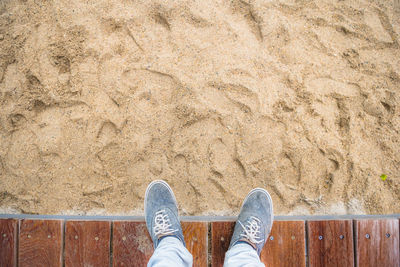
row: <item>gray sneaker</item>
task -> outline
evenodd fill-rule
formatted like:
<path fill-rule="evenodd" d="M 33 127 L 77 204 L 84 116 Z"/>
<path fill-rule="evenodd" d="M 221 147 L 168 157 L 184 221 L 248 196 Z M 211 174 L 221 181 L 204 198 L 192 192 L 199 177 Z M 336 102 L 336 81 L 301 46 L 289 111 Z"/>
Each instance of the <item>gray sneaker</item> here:
<path fill-rule="evenodd" d="M 236 222 L 229 249 L 239 242 L 245 242 L 251 245 L 257 252 L 260 255 L 262 249 L 268 237 L 272 227 L 273 221 L 273 207 L 272 200 L 269 194 L 265 189 L 259 188 L 255 188 L 248 194 L 243 203 L 237 222 Z"/>
<path fill-rule="evenodd" d="M 157 180 L 150 183 L 146 189 L 144 205 L 145 218 L 147 227 L 154 244 L 155 249 L 158 245 L 161 238 L 167 236 L 173 236 L 177 238 L 185 245 L 182 229 L 178 216 L 178 211 L 176 199 L 170 186 L 164 181 L 160 180 Z"/>

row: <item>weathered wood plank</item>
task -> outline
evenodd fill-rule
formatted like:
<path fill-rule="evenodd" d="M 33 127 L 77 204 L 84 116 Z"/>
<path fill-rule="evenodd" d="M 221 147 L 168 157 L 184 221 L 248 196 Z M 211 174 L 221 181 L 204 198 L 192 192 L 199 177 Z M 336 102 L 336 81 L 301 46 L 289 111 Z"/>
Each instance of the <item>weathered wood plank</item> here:
<path fill-rule="evenodd" d="M 229 247 L 230 241 L 234 230 L 235 222 L 211 222 L 211 259 L 213 267 L 222 267 L 224 263 L 225 254 Z"/>
<path fill-rule="evenodd" d="M 305 257 L 305 226 L 304 221 L 275 221 L 272 228 L 270 237 L 268 239 L 265 246 L 262 251 L 260 256 L 262 262 L 266 264 L 266 266 L 305 266 L 306 262 Z M 225 254 L 229 246 L 231 238 L 234 228 L 235 222 L 212 222 L 211 226 L 212 246 L 211 250 L 212 258 L 212 266 L 218 267 L 223 266 Z M 271 236 L 273 237 L 271 241 Z"/>
<path fill-rule="evenodd" d="M 119 221 L 115 221 L 113 227 L 113 266 L 146 266 L 153 253 L 153 244 L 147 230 L 145 222 Z M 188 250 L 193 254 L 194 266 L 207 266 L 207 240 L 208 230 L 207 223 L 203 222 L 182 222 L 182 226 L 186 243 Z"/>
<path fill-rule="evenodd" d="M 19 257 L 18 261 L 20 267 L 29 266 L 29 267 L 44 266 L 52 267 L 58 266 L 62 266 L 62 233 L 63 235 L 62 226 L 62 221 L 58 220 L 27 220 L 21 220 L 20 227 L 18 251 Z"/>
<path fill-rule="evenodd" d="M 182 227 L 186 246 L 189 251 L 193 256 L 193 266 L 200 267 L 206 267 L 208 258 L 207 256 L 208 250 L 208 244 L 207 240 L 208 234 L 208 224 L 205 222 L 182 222 Z"/>
<path fill-rule="evenodd" d="M 354 256 L 353 233 L 353 225 L 351 220 L 332 220 L 330 221 L 308 221 L 308 231 L 309 265 L 310 267 L 325 266 L 335 266 L 342 267 L 340 266 L 353 267 L 354 265 Z"/>
<path fill-rule="evenodd" d="M 89 266 L 108 267 L 110 264 L 110 246 L 111 226 L 111 222 L 107 221 L 67 221 L 65 227 L 65 267 L 74 266 Z"/>
<path fill-rule="evenodd" d="M 17 254 L 16 246 L 17 244 L 17 234 L 18 220 L 12 219 L 0 219 L 0 267 L 11 267 L 16 266 L 17 260 L 16 256 Z"/>
<path fill-rule="evenodd" d="M 145 267 L 153 253 L 153 244 L 148 232 L 146 226 L 145 222 L 121 221 L 115 221 L 113 224 L 113 266 L 130 266 Z"/>
<path fill-rule="evenodd" d="M 261 253 L 261 261 L 267 265 L 265 266 L 294 266 L 301 267 L 306 266 L 305 249 L 305 225 L 304 221 L 275 221 L 272 228 L 270 236 L 269 236 L 264 248 Z"/>
<path fill-rule="evenodd" d="M 388 219 L 384 220 L 355 220 L 356 228 L 356 234 L 357 266 L 367 267 L 370 266 L 379 266 L 396 267 L 400 266 L 399 247 L 399 220 L 395 219 Z"/>

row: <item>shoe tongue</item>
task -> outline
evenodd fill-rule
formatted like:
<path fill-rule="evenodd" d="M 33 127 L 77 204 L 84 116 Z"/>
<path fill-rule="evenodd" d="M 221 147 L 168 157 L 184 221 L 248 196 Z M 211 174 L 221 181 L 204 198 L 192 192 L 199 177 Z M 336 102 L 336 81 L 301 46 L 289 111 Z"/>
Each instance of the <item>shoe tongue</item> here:
<path fill-rule="evenodd" d="M 260 219 L 254 216 L 253 217 L 249 217 L 246 222 L 246 223 L 250 223 L 255 222 L 259 227 L 261 223 L 260 224 Z"/>

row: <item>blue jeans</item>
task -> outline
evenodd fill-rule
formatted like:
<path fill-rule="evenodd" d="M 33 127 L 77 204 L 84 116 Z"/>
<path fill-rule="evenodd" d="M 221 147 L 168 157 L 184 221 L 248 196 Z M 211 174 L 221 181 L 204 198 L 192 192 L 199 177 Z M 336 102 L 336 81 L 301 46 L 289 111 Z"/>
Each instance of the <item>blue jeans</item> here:
<path fill-rule="evenodd" d="M 180 267 L 191 267 L 193 262 L 193 258 L 189 251 L 185 248 L 180 240 L 174 237 L 164 237 L 161 241 L 150 259 L 147 266 L 150 267 L 169 267 L 173 266 Z M 235 245 L 226 253 L 224 267 L 266 267 L 261 261 L 257 253 L 249 244 L 240 243 Z"/>

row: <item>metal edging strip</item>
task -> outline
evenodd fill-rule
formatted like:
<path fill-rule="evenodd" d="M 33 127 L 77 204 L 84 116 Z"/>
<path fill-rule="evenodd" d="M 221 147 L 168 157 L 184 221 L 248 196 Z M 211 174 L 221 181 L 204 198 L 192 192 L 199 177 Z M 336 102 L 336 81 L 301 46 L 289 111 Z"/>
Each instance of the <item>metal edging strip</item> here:
<path fill-rule="evenodd" d="M 144 216 L 106 215 L 44 215 L 22 214 L 0 214 L 0 218 L 29 219 L 48 219 L 71 220 L 110 220 L 114 221 L 121 220 L 144 221 Z M 292 215 L 282 215 L 274 216 L 274 220 L 281 221 L 310 220 L 340 220 L 367 219 L 400 219 L 400 214 L 383 214 L 381 215 Z M 235 216 L 215 216 L 210 215 L 206 216 L 180 216 L 181 221 L 204 221 L 208 222 L 219 221 L 233 221 L 238 218 Z"/>

